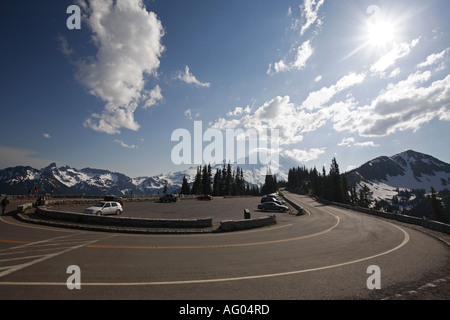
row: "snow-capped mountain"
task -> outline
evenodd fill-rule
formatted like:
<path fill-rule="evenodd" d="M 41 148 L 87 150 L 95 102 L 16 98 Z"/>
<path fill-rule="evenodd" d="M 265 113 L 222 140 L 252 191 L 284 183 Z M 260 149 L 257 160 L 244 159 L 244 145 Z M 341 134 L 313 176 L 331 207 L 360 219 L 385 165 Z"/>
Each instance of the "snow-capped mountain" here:
<path fill-rule="evenodd" d="M 397 195 L 396 189 L 423 189 L 428 193 L 432 187 L 438 191 L 450 188 L 450 165 L 431 156 L 411 150 L 409 150 L 390 157 L 385 156 L 379 157 L 364 164 L 358 168 L 346 173 L 347 178 L 351 184 L 355 185 L 359 188 L 366 184 L 373 193 L 373 198 L 378 199 L 391 200 L 393 195 Z"/>
<path fill-rule="evenodd" d="M 40 194 L 45 193 L 50 194 L 53 189 L 54 194 L 74 195 L 75 194 L 96 195 L 109 194 L 124 195 L 132 193 L 137 195 L 144 194 L 155 194 L 162 193 L 167 183 L 167 192 L 178 192 L 181 188 L 183 177 L 186 177 L 189 183 L 193 183 L 198 167 L 192 167 L 188 169 L 176 172 L 162 174 L 151 177 L 139 177 L 133 179 L 121 173 L 98 169 L 86 168 L 80 170 L 66 166 L 58 167 L 55 162 L 42 169 L 37 169 L 27 166 L 17 166 L 0 170 L 0 194 L 24 194 L 33 193 L 36 186 Z M 240 164 L 234 164 L 232 168 L 235 172 L 238 166 L 243 170 L 244 178 L 247 184 L 262 186 L 265 179 L 265 167 L 260 165 Z M 289 159 L 280 156 L 279 170 L 276 174 L 279 180 L 287 180 L 287 175 L 289 168 L 300 165 Z M 223 164 L 212 166 L 212 175 L 218 168 L 223 169 Z"/>
<path fill-rule="evenodd" d="M 33 193 L 36 185 L 40 194 L 53 192 L 57 194 L 75 194 L 96 195 L 109 194 L 124 195 L 132 193 L 138 195 L 146 194 L 146 195 L 162 193 L 167 183 L 167 192 L 178 192 L 181 188 L 183 177 L 186 177 L 189 183 L 193 183 L 197 170 L 196 166 L 184 170 L 147 177 L 131 178 L 121 173 L 98 169 L 86 168 L 80 170 L 66 166 L 59 167 L 54 163 L 42 169 L 37 169 L 27 166 L 18 166 L 0 170 L 0 194 L 24 194 Z M 397 193 L 397 189 L 425 189 L 428 193 L 431 187 L 438 191 L 446 188 L 450 190 L 450 165 L 431 156 L 410 150 L 409 150 L 390 157 L 382 156 L 368 162 L 346 174 L 349 184 L 356 185 L 358 189 L 365 184 L 372 190 L 374 199 L 383 199 L 390 200 Z M 265 167 L 260 165 L 253 165 L 244 160 L 242 164 L 231 165 L 234 172 L 238 167 L 243 170 L 244 180 L 251 185 L 262 186 L 265 180 Z M 278 171 L 276 175 L 278 180 L 286 180 L 289 169 L 302 165 L 280 154 Z M 224 163 L 212 166 L 212 174 L 214 175 L 217 169 L 224 169 Z"/>
<path fill-rule="evenodd" d="M 183 178 L 186 177 L 187 181 L 191 184 L 194 182 L 197 171 L 197 165 L 188 169 L 170 173 L 165 173 L 148 178 L 138 178 L 134 179 L 134 183 L 139 190 L 145 194 L 160 193 L 164 190 L 164 186 L 167 182 L 167 192 L 178 192 L 181 188 Z M 261 187 L 264 184 L 267 167 L 259 164 L 247 164 L 251 161 L 244 159 L 237 164 L 231 164 L 232 171 L 236 171 L 238 167 L 243 170 L 244 181 L 252 186 L 257 186 Z M 287 157 L 280 155 L 279 158 L 279 162 L 273 168 L 278 170 L 274 173 L 277 177 L 278 180 L 287 180 L 289 169 L 300 165 L 300 164 Z M 214 175 L 217 169 L 223 169 L 225 164 L 217 164 L 212 166 L 212 174 Z"/>
<path fill-rule="evenodd" d="M 87 168 L 80 170 L 67 166 L 57 167 L 56 163 L 53 163 L 48 166 L 40 170 L 27 166 L 28 167 L 19 166 L 0 170 L 0 193 L 5 194 L 24 194 L 33 193 L 36 187 L 39 193 L 51 193 L 53 191 L 58 194 L 101 194 L 105 193 L 118 194 L 124 194 L 124 191 L 136 189 L 132 179 L 120 173 L 116 173 L 105 170 Z"/>

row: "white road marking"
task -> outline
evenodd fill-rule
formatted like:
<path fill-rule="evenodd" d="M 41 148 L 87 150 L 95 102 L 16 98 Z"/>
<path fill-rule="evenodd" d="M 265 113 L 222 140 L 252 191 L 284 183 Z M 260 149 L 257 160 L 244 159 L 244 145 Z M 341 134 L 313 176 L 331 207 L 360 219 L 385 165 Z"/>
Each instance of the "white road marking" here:
<path fill-rule="evenodd" d="M 81 241 L 83 240 L 71 239 L 75 242 L 80 244 L 68 247 L 67 248 L 67 243 L 61 243 L 65 246 L 62 248 L 55 248 L 56 252 L 40 255 L 31 255 L 14 258 L 0 260 L 0 262 L 7 261 L 17 260 L 32 259 L 32 260 L 21 264 L 9 266 L 4 266 L 0 268 L 0 270 L 6 270 L 0 273 L 0 278 L 15 272 L 36 264 L 55 257 L 68 252 L 81 248 L 94 243 L 101 240 L 109 238 L 114 237 L 114 235 L 109 235 L 109 236 L 101 238 L 97 236 L 95 239 Z M 73 236 L 78 236 L 86 233 L 82 232 L 80 233 L 72 234 L 44 240 L 40 241 L 33 242 L 2 250 L 2 252 L 10 253 L 14 253 L 18 254 L 14 250 L 26 248 L 33 252 L 30 247 L 37 247 L 39 252 L 39 246 L 46 246 L 52 242 L 57 241 L 61 239 Z M 19 251 L 26 254 L 28 251 Z"/>
<path fill-rule="evenodd" d="M 81 286 L 148 286 L 171 285 L 201 284 L 223 282 L 248 280 L 269 278 L 293 275 L 324 270 L 341 267 L 362 262 L 386 255 L 398 250 L 407 244 L 410 239 L 409 234 L 403 229 L 389 222 L 383 221 L 383 223 L 389 224 L 402 232 L 404 236 L 403 242 L 393 248 L 378 254 L 337 264 L 307 269 L 298 270 L 287 272 L 266 274 L 249 276 L 224 278 L 206 279 L 169 281 L 143 282 L 135 282 L 101 283 L 82 283 Z M 56 282 L 0 282 L 0 285 L 32 286 L 66 286 L 66 283 Z M 325 211 L 339 219 L 338 217 L 326 210 Z"/>

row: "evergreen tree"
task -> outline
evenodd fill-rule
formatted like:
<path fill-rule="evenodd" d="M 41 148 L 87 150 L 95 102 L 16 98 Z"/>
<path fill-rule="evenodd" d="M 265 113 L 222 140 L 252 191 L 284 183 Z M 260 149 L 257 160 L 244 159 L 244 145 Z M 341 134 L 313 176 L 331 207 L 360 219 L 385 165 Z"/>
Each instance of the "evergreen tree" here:
<path fill-rule="evenodd" d="M 198 166 L 197 168 L 197 172 L 195 178 L 192 188 L 191 193 L 195 195 L 201 194 L 203 190 L 202 181 L 202 170 L 201 166 Z"/>
<path fill-rule="evenodd" d="M 202 178 L 201 176 L 202 187 L 201 189 L 203 194 L 211 194 L 212 192 L 212 186 L 211 188 L 212 180 L 211 166 L 209 165 L 205 165 L 202 170 Z"/>
<path fill-rule="evenodd" d="M 184 176 L 183 179 L 181 190 L 181 194 L 186 195 L 190 194 L 190 187 L 187 180 L 186 176 Z"/>
<path fill-rule="evenodd" d="M 315 166 L 310 172 L 310 176 L 309 181 L 310 179 L 310 188 L 309 193 L 314 194 L 318 196 L 320 196 L 320 189 L 321 191 L 319 175 L 317 170 Z"/>
<path fill-rule="evenodd" d="M 273 193 L 277 191 L 277 187 L 276 176 L 272 175 L 270 168 L 268 168 L 268 171 L 265 178 L 265 182 L 263 186 L 262 185 L 261 193 L 264 195 Z"/>
<path fill-rule="evenodd" d="M 371 203 L 372 199 L 373 192 L 371 191 L 370 190 L 368 186 L 364 184 L 362 188 L 359 191 L 359 198 L 357 204 L 359 207 L 368 208 Z"/>
<path fill-rule="evenodd" d="M 342 203 L 343 201 L 343 193 L 341 181 L 341 177 L 339 169 L 339 167 L 335 158 L 334 159 L 333 157 L 332 162 L 330 169 L 328 180 L 328 199 L 331 201 Z"/>
<path fill-rule="evenodd" d="M 231 165 L 232 164 L 228 163 L 226 171 L 225 183 L 224 192 L 224 196 L 228 196 L 232 194 L 233 175 Z"/>
<path fill-rule="evenodd" d="M 224 161 L 224 164 L 221 175 L 220 184 L 220 195 L 222 196 L 226 195 L 226 188 L 227 172 L 226 165 Z"/>
<path fill-rule="evenodd" d="M 348 181 L 344 173 L 341 177 L 341 181 L 342 197 L 342 203 L 347 204 L 351 203 L 350 202 L 350 196 L 349 192 Z"/>
<path fill-rule="evenodd" d="M 431 219 L 442 222 L 447 222 L 446 219 L 447 221 L 446 213 L 441 199 L 439 199 L 438 194 L 435 189 L 431 186 L 431 193 L 429 201 L 430 209 L 430 215 Z"/>
<path fill-rule="evenodd" d="M 216 172 L 213 179 L 213 189 L 212 194 L 213 196 L 217 196 L 222 195 L 221 192 L 221 170 L 218 168 L 216 171 Z"/>

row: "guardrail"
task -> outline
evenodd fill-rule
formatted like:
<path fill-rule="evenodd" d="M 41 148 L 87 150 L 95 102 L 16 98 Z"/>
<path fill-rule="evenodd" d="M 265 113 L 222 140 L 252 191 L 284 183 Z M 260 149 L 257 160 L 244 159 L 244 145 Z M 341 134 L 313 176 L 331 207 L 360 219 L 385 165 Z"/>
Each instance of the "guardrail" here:
<path fill-rule="evenodd" d="M 422 218 L 393 213 L 364 208 L 333 202 L 325 200 L 320 200 L 321 203 L 328 205 L 332 205 L 364 213 L 384 218 L 421 226 L 428 229 L 448 234 L 450 234 L 450 225 L 440 222 L 432 220 L 426 218 Z"/>

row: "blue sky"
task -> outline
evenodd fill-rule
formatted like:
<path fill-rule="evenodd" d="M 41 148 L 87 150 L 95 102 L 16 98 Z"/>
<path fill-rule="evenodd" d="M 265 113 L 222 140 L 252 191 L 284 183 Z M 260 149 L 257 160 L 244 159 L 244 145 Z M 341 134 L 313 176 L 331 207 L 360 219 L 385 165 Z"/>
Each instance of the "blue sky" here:
<path fill-rule="evenodd" d="M 410 149 L 432 155 L 450 163 L 448 143 L 450 114 L 450 41 L 448 16 L 450 1 L 408 1 L 254 0 L 245 1 L 191 0 L 123 0 L 19 1 L 6 0 L 0 2 L 0 33 L 2 44 L 0 64 L 1 114 L 0 168 L 18 165 L 29 165 L 40 168 L 52 162 L 77 168 L 91 167 L 123 172 L 131 177 L 148 176 L 189 167 L 174 165 L 170 153 L 177 143 L 170 140 L 175 129 L 183 128 L 193 133 L 194 121 L 201 121 L 204 129 L 279 129 L 281 153 L 310 168 L 328 166 L 335 156 L 343 172 L 381 155 L 391 155 Z M 81 29 L 68 29 L 66 23 L 71 14 L 65 11 L 73 3 L 81 9 Z"/>

